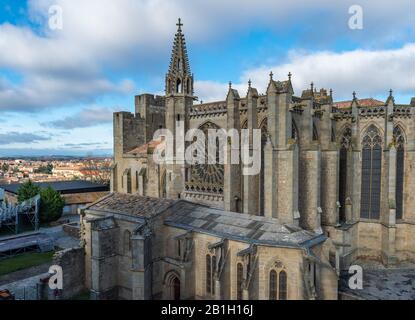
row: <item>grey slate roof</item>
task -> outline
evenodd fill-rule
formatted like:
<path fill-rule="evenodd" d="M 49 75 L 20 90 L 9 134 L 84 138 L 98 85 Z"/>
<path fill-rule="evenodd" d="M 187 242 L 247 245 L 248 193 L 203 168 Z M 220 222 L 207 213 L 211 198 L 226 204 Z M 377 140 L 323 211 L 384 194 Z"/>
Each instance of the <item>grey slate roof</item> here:
<path fill-rule="evenodd" d="M 86 209 L 109 213 L 121 214 L 135 216 L 139 216 L 145 218 L 149 218 L 164 211 L 173 204 L 174 204 L 175 200 L 153 198 L 140 196 L 136 195 L 116 193 L 111 193 L 111 194 L 101 199 L 87 207 Z"/>
<path fill-rule="evenodd" d="M 323 235 L 318 235 L 312 232 L 304 230 L 293 225 L 283 225 L 279 224 L 277 219 L 225 211 L 220 209 L 213 208 L 185 201 L 179 201 L 171 208 L 172 214 L 167 217 L 164 222 L 167 225 L 213 235 L 220 237 L 252 243 L 274 246 L 293 247 L 299 247 L 311 245 L 324 241 L 327 238 Z"/>
<path fill-rule="evenodd" d="M 168 211 L 163 224 L 170 226 L 186 230 L 209 234 L 222 238 L 245 242 L 252 244 L 258 244 L 282 247 L 309 247 L 326 240 L 325 236 L 310 232 L 293 225 L 281 225 L 277 219 L 231 212 L 183 200 L 175 200 L 145 197 L 134 195 L 116 193 L 112 193 L 86 208 L 87 211 L 95 211 L 112 214 L 118 214 L 144 218 L 152 218 L 160 213 Z"/>
<path fill-rule="evenodd" d="M 343 272 L 340 279 L 340 292 L 351 296 L 357 299 L 370 300 L 415 300 L 415 265 L 404 267 L 405 268 L 387 269 L 381 267 L 378 269 L 371 269 L 363 268 L 363 289 L 359 290 L 360 289 L 353 290 L 349 288 L 348 281 L 350 276 L 347 271 Z"/>

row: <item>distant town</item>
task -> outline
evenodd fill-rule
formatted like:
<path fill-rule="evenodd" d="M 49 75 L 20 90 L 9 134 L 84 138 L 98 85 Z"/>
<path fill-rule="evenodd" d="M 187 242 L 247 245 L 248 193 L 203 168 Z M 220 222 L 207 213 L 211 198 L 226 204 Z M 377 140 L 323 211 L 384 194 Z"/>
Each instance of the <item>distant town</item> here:
<path fill-rule="evenodd" d="M 19 158 L 0 158 L 0 184 L 24 183 L 30 180 L 34 182 L 69 181 L 70 180 L 83 180 L 105 184 L 109 184 L 110 178 L 110 167 L 112 158 L 108 157 L 65 157 L 37 157 Z"/>

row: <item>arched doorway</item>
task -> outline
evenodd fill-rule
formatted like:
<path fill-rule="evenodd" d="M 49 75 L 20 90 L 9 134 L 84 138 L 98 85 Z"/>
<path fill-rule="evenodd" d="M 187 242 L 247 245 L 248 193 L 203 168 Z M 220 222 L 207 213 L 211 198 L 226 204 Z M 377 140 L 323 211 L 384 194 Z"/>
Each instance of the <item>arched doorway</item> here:
<path fill-rule="evenodd" d="M 171 300 L 180 300 L 181 296 L 181 284 L 179 275 L 175 271 L 171 271 L 166 274 L 164 282 L 164 299 Z"/>
<path fill-rule="evenodd" d="M 176 277 L 175 276 L 172 280 L 172 284 L 171 289 L 172 287 L 172 292 L 171 296 L 173 299 L 174 300 L 180 300 L 180 280 Z"/>

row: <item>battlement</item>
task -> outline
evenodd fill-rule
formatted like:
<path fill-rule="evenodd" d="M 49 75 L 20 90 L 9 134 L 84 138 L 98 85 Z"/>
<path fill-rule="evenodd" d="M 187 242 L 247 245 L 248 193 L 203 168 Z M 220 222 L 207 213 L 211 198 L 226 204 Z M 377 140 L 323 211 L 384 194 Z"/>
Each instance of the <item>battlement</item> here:
<path fill-rule="evenodd" d="M 163 96 L 156 95 L 145 93 L 146 94 L 137 95 L 135 96 L 135 100 L 136 112 L 138 113 L 137 107 L 144 106 L 150 106 L 165 107 L 165 97 Z"/>
<path fill-rule="evenodd" d="M 140 115 L 128 112 L 117 112 L 113 114 L 114 142 L 114 151 L 115 157 L 121 156 L 123 154 L 131 150 L 144 143 L 145 143 L 145 130 L 144 119 Z"/>

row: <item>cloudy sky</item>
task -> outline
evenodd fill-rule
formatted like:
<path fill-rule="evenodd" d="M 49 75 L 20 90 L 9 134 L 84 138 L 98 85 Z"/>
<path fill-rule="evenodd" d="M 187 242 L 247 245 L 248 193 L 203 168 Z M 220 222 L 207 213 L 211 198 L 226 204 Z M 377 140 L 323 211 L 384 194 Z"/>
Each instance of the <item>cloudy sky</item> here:
<path fill-rule="evenodd" d="M 313 81 L 317 87 L 333 88 L 336 100 L 349 100 L 354 89 L 360 98 L 371 97 L 385 100 L 390 88 L 394 90 L 396 101 L 407 104 L 411 96 L 415 96 L 415 17 L 413 0 L 365 0 L 311 0 L 307 1 L 265 0 L 86 0 L 2 0 L 0 4 L 0 155 L 93 154 L 110 154 L 112 150 L 112 111 L 133 111 L 134 95 L 146 92 L 161 93 L 164 88 L 164 76 L 168 66 L 177 18 L 182 18 L 191 64 L 196 79 L 195 92 L 204 101 L 223 99 L 230 79 L 244 96 L 249 77 L 260 92 L 264 92 L 270 71 L 274 71 L 274 78 L 286 79 L 289 71 L 293 74 L 294 89 L 297 95 Z M 363 11 L 362 29 L 350 29 L 349 22 L 355 11 L 349 11 L 353 5 L 359 5 Z M 62 28 L 54 28 L 56 20 L 56 6 L 62 10 Z"/>

